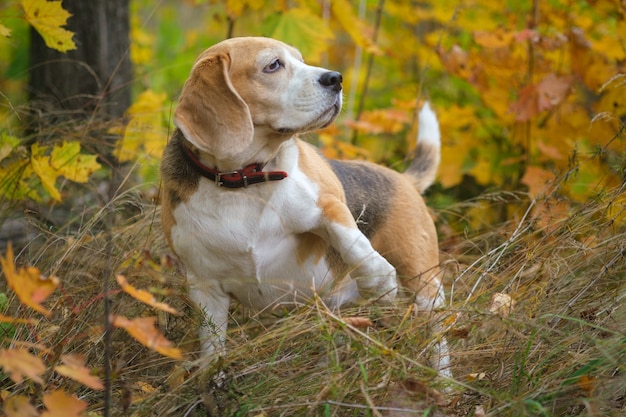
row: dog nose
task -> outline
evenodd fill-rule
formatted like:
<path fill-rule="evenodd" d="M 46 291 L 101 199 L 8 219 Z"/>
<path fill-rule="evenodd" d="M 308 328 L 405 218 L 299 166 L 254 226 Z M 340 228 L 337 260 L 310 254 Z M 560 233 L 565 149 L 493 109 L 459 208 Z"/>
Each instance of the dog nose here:
<path fill-rule="evenodd" d="M 335 92 L 339 92 L 342 88 L 341 84 L 343 80 L 341 73 L 333 71 L 328 71 L 321 75 L 319 81 L 323 86 L 332 88 Z"/>

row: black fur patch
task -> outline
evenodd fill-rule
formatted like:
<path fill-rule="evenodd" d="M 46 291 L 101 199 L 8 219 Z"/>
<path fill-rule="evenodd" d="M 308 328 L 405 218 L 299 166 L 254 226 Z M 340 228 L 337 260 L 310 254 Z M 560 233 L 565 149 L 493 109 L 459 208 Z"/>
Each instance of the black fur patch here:
<path fill-rule="evenodd" d="M 182 200 L 181 195 L 184 195 L 186 191 L 197 188 L 199 182 L 200 176 L 196 170 L 191 166 L 183 153 L 182 144 L 183 136 L 181 131 L 176 129 L 165 149 L 161 166 L 161 174 L 163 179 L 176 185 L 176 188 L 172 188 L 167 195 L 173 208 Z"/>
<path fill-rule="evenodd" d="M 342 183 L 348 206 L 360 230 L 369 239 L 384 221 L 389 211 L 389 203 L 394 191 L 394 183 L 392 179 L 385 175 L 383 171 L 370 163 L 355 161 L 344 161 L 328 160 L 329 164 Z"/>

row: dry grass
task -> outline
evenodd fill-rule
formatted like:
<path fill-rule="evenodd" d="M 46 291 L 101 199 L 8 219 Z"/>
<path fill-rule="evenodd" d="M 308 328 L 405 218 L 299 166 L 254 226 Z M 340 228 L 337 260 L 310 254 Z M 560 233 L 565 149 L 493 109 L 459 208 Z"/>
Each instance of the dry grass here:
<path fill-rule="evenodd" d="M 47 304 L 55 314 L 35 326 L 16 326 L 5 336 L 4 347 L 18 340 L 48 346 L 47 362 L 52 367 L 63 353 L 80 353 L 103 376 L 103 359 L 108 348 L 113 364 L 111 414 L 115 416 L 509 416 L 622 416 L 626 410 L 626 308 L 626 228 L 615 220 L 624 214 L 624 207 L 614 207 L 624 188 L 604 192 L 549 219 L 559 202 L 556 192 L 530 204 L 524 195 L 494 194 L 455 206 L 440 221 L 442 230 L 461 219 L 470 207 L 506 205 L 511 213 L 508 222 L 476 232 L 444 233 L 442 241 L 443 278 L 452 300 L 439 316 L 451 345 L 455 380 L 441 380 L 425 365 L 435 336 L 428 331 L 427 318 L 408 315 L 408 306 L 356 308 L 332 313 L 318 300 L 278 314 L 258 316 L 236 306 L 233 312 L 227 357 L 200 370 L 194 354 L 197 349 L 196 331 L 201 319 L 187 299 L 185 283 L 160 234 L 157 208 L 145 202 L 133 190 L 121 194 L 108 204 L 94 204 L 92 209 L 82 208 L 63 230 L 49 231 L 41 226 L 36 239 L 20 251 L 19 261 L 37 266 L 45 273 L 60 276 L 63 286 Z M 103 282 L 110 280 L 112 312 L 130 317 L 158 314 L 161 331 L 188 353 L 186 361 L 176 362 L 149 351 L 120 330 L 113 331 L 110 348 L 104 343 Z M 113 274 L 122 272 L 138 288 L 156 288 L 160 297 L 183 313 L 180 317 L 156 312 L 117 290 Z M 94 415 L 102 415 L 104 395 L 47 373 L 45 388 L 63 386 L 89 402 Z M 2 389 L 23 393 L 38 401 L 42 388 L 29 382 L 15 385 L 2 374 Z M 506 294 L 516 302 L 512 308 L 496 311 L 491 302 L 495 294 Z M 373 327 L 357 328 L 345 323 L 342 317 L 372 317 Z M 23 317 L 36 316 L 10 298 L 6 313 Z"/>

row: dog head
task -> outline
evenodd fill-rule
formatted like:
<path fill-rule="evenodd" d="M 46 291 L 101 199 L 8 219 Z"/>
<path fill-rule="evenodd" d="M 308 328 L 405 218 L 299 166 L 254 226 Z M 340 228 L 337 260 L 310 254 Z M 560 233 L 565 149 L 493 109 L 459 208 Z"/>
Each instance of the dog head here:
<path fill-rule="evenodd" d="M 247 148 L 255 138 L 255 129 L 287 139 L 294 134 L 325 127 L 331 123 L 340 111 L 342 102 L 342 77 L 340 73 L 305 64 L 300 53 L 294 48 L 279 41 L 266 38 L 249 38 L 245 37 L 226 40 L 204 51 L 196 61 L 184 86 L 174 116 L 174 123 L 195 147 L 218 158 L 230 158 Z"/>

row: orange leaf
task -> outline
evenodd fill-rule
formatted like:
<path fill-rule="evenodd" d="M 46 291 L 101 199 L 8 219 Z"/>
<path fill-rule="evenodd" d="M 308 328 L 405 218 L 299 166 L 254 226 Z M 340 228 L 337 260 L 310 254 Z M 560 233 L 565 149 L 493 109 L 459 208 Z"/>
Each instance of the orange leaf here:
<path fill-rule="evenodd" d="M 504 30 L 499 28 L 494 31 L 475 31 L 473 35 L 475 42 L 479 45 L 486 48 L 499 48 L 506 47 L 511 44 L 514 38 L 515 34 Z"/>
<path fill-rule="evenodd" d="M 87 407 L 87 403 L 73 396 L 67 394 L 63 391 L 57 390 L 51 393 L 43 395 L 43 402 L 47 409 L 41 415 L 41 417 L 83 417 L 83 412 Z"/>
<path fill-rule="evenodd" d="M 3 410 L 7 417 L 35 417 L 39 416 L 36 408 L 31 405 L 28 397 L 21 395 L 15 395 L 3 400 L 4 405 Z"/>
<path fill-rule="evenodd" d="M 167 304 L 162 302 L 158 302 L 153 295 L 149 292 L 144 290 L 138 289 L 128 283 L 125 277 L 121 275 L 117 275 L 116 279 L 122 290 L 134 298 L 140 301 L 157 309 L 174 314 L 179 314 L 176 310 Z"/>
<path fill-rule="evenodd" d="M 554 181 L 555 177 L 553 173 L 539 167 L 533 166 L 528 166 L 520 182 L 528 186 L 529 194 L 533 197 L 535 197 L 546 192 L 550 186 Z"/>
<path fill-rule="evenodd" d="M 538 107 L 537 88 L 534 84 L 529 84 L 518 92 L 519 97 L 517 102 L 511 104 L 510 109 L 515 115 L 516 121 L 527 121 L 533 118 L 538 113 L 539 109 Z"/>
<path fill-rule="evenodd" d="M 16 323 L 31 324 L 36 323 L 36 321 L 31 319 L 14 318 L 0 314 L 0 322 L 9 323 Z"/>
<path fill-rule="evenodd" d="M 93 389 L 100 390 L 104 388 L 101 380 L 97 377 L 91 374 L 90 369 L 85 366 L 83 357 L 79 355 L 62 355 L 61 360 L 65 365 L 59 365 L 55 367 L 55 371 L 63 376 L 68 377 Z"/>
<path fill-rule="evenodd" d="M 172 343 L 161 334 L 155 326 L 156 317 L 135 318 L 130 320 L 125 317 L 115 315 L 111 317 L 112 324 L 116 327 L 122 328 L 128 332 L 133 338 L 145 346 L 158 352 L 166 356 L 176 359 L 182 359 L 182 352 L 177 348 L 172 347 Z"/>
<path fill-rule="evenodd" d="M 598 382 L 596 377 L 588 375 L 583 375 L 577 380 L 576 384 L 580 389 L 590 394 L 595 390 L 597 383 Z"/>
<path fill-rule="evenodd" d="M 537 86 L 538 102 L 538 110 L 540 111 L 549 110 L 558 105 L 569 95 L 574 80 L 574 76 L 566 76 L 560 77 L 551 72 L 545 78 L 541 80 Z"/>
<path fill-rule="evenodd" d="M 38 311 L 46 316 L 50 316 L 50 311 L 43 307 L 40 303 L 44 301 L 56 288 L 59 284 L 59 280 L 56 276 L 51 276 L 47 278 L 41 275 L 39 269 L 32 267 L 19 268 L 17 271 L 13 259 L 13 252 L 11 244 L 8 244 L 6 258 L 0 258 L 0 262 L 10 287 L 16 294 L 22 303 Z"/>
<path fill-rule="evenodd" d="M 361 317 L 345 317 L 341 319 L 345 323 L 354 327 L 360 328 L 364 328 L 373 327 L 373 323 L 372 322 L 369 318 Z"/>
<path fill-rule="evenodd" d="M 36 382 L 43 384 L 43 381 L 40 376 L 46 370 L 46 366 L 40 358 L 31 354 L 25 349 L 0 349 L 0 365 L 13 381 L 17 383 L 21 382 L 24 377 L 30 378 Z"/>

